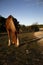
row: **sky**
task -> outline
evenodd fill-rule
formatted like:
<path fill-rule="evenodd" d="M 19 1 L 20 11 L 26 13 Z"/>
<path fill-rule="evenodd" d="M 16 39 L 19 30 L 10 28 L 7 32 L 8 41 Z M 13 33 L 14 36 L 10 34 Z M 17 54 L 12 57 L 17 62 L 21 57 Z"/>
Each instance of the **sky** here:
<path fill-rule="evenodd" d="M 31 25 L 35 23 L 42 24 L 43 24 L 43 0 L 0 0 L 0 15 L 4 17 L 8 17 L 10 15 L 14 16 L 19 22 L 20 24 L 27 25 Z"/>

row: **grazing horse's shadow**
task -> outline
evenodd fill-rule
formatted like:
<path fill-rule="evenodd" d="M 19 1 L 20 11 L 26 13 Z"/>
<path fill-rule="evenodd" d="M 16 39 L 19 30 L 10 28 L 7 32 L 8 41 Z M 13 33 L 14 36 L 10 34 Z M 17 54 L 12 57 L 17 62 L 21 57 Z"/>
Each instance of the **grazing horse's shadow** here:
<path fill-rule="evenodd" d="M 15 45 L 17 48 L 19 45 L 19 40 L 17 34 L 19 30 L 18 23 L 17 19 L 10 15 L 11 16 L 8 16 L 7 20 L 6 18 L 6 22 L 5 26 L 6 24 L 6 28 L 8 35 L 8 46 L 12 45 L 11 44 L 11 43 Z"/>

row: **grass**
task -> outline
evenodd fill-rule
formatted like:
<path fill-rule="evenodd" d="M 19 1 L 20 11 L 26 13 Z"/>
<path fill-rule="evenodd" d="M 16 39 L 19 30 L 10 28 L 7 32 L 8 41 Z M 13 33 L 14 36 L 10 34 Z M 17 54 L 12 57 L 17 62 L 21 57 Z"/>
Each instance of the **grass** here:
<path fill-rule="evenodd" d="M 17 48 L 13 45 L 12 44 L 9 48 L 7 45 L 8 41 L 7 42 L 8 38 L 7 35 L 1 35 L 0 40 L 0 65 L 43 65 L 43 53 L 42 55 L 40 50 L 39 49 L 39 45 L 38 47 L 37 41 L 31 42 L 27 44 L 27 43 L 27 41 L 31 41 L 29 40 L 35 38 L 34 34 L 32 33 L 21 33 L 23 34 L 19 34 L 18 36 L 20 40 L 20 44 L 22 44 L 22 42 L 24 45 L 23 45 Z M 25 42 L 26 43 L 25 45 L 24 43 Z"/>

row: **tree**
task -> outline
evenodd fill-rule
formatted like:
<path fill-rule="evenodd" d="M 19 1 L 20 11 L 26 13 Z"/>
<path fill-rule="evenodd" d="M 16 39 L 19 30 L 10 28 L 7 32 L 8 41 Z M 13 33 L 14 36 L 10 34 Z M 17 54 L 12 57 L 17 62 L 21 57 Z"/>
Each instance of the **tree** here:
<path fill-rule="evenodd" d="M 0 32 L 2 32 L 6 31 L 5 24 L 6 18 L 5 18 L 0 15 Z"/>
<path fill-rule="evenodd" d="M 32 25 L 31 26 L 31 31 L 35 31 L 33 32 L 39 31 L 39 28 L 37 23 L 36 23 Z"/>

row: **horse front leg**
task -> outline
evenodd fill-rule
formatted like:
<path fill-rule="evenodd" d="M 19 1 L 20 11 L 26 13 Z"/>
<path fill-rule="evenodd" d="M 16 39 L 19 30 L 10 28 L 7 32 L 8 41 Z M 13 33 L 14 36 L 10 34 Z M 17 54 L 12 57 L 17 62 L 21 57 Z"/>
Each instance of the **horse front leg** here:
<path fill-rule="evenodd" d="M 8 32 L 8 46 L 12 45 L 11 44 L 10 37 L 10 31 L 6 31 Z"/>

